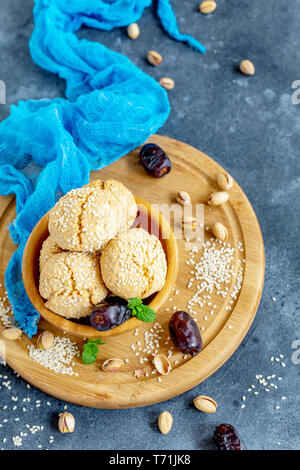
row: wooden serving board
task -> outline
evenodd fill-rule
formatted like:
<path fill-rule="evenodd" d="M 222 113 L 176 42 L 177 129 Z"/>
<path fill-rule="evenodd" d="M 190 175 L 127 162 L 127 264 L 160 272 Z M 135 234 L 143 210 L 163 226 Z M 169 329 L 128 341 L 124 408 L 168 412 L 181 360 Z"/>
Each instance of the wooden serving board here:
<path fill-rule="evenodd" d="M 126 408 L 143 406 L 167 400 L 184 392 L 199 384 L 216 371 L 234 352 L 246 334 L 255 316 L 262 292 L 264 276 L 264 250 L 261 232 L 256 216 L 247 198 L 236 182 L 230 192 L 230 201 L 222 206 L 215 207 L 205 206 L 205 227 L 217 220 L 225 224 L 229 231 L 228 241 L 235 250 L 235 262 L 245 259 L 243 284 L 238 297 L 232 304 L 230 294 L 223 298 L 214 294 L 210 300 L 216 306 L 214 314 L 210 315 L 211 306 L 197 307 L 195 318 L 202 329 L 203 349 L 196 357 L 185 356 L 174 348 L 171 359 L 172 371 L 159 382 L 157 374 L 151 374 L 153 368 L 151 358 L 142 366 L 138 360 L 146 354 L 135 355 L 130 346 L 140 341 L 143 350 L 145 331 L 152 327 L 148 324 L 143 324 L 136 335 L 134 330 L 105 340 L 106 344 L 101 347 L 99 357 L 94 365 L 84 365 L 80 358 L 76 358 L 74 369 L 79 376 L 67 376 L 56 373 L 37 364 L 28 356 L 27 345 L 36 344 L 36 336 L 30 340 L 24 336 L 19 341 L 6 341 L 8 364 L 29 383 L 45 392 L 62 400 L 86 406 L 100 408 Z M 216 162 L 198 150 L 178 141 L 156 135 L 148 140 L 157 143 L 165 150 L 172 160 L 173 166 L 171 173 L 159 180 L 147 175 L 139 162 L 138 149 L 102 170 L 91 173 L 91 179 L 104 179 L 113 178 L 121 181 L 136 195 L 151 203 L 162 203 L 173 204 L 178 190 L 184 190 L 190 193 L 193 203 L 204 203 L 212 192 L 217 191 L 216 176 L 222 169 Z M 186 249 L 185 240 L 178 240 L 180 262 L 178 276 L 173 297 L 157 314 L 157 319 L 164 329 L 161 335 L 159 352 L 166 354 L 171 344 L 165 345 L 168 334 L 168 322 L 174 308 L 185 310 L 188 301 L 195 292 L 195 287 L 186 288 L 192 266 L 186 263 L 190 255 Z M 15 248 L 8 233 L 8 226 L 15 216 L 15 205 L 12 197 L 0 197 L 0 281 L 4 286 L 4 273 L 8 262 Z M 129 362 L 118 372 L 109 373 L 101 370 L 102 361 L 112 357 L 128 358 Z M 134 370 L 144 368 L 149 375 L 137 379 L 134 375 Z M 40 331 L 52 328 L 42 319 L 39 324 Z M 229 293 L 234 286 L 238 269 L 229 287 Z M 83 343 L 77 338 L 72 338 L 81 347 Z M 205 239 L 212 237 L 211 232 L 206 232 Z M 61 336 L 60 331 L 53 332 Z"/>

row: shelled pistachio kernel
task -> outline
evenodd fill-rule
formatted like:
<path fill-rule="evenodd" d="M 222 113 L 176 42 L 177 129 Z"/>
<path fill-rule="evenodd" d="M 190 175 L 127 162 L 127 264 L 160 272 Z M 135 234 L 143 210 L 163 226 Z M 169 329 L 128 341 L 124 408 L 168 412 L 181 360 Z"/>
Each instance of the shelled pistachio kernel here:
<path fill-rule="evenodd" d="M 150 64 L 154 66 L 157 66 L 161 64 L 163 60 L 162 56 L 157 52 L 152 50 L 150 50 L 147 55 L 147 59 Z"/>
<path fill-rule="evenodd" d="M 255 67 L 253 63 L 251 61 L 247 60 L 244 60 L 240 62 L 240 71 L 245 75 L 254 75 L 255 73 Z"/>
<path fill-rule="evenodd" d="M 225 241 L 228 237 L 228 231 L 226 227 L 221 223 L 219 222 L 217 222 L 213 224 L 211 228 L 213 233 L 215 237 L 221 241 Z"/>
<path fill-rule="evenodd" d="M 190 194 L 184 191 L 180 191 L 177 193 L 176 200 L 179 204 L 183 205 L 190 205 L 191 203 L 191 199 Z"/>
<path fill-rule="evenodd" d="M 173 80 L 170 78 L 166 77 L 162 77 L 159 81 L 159 84 L 164 88 L 167 90 L 172 90 L 174 88 L 175 84 L 174 80 Z"/>
<path fill-rule="evenodd" d="M 74 416 L 71 413 L 65 412 L 59 415 L 58 427 L 60 432 L 63 433 L 71 433 L 74 431 L 75 427 L 75 420 Z"/>
<path fill-rule="evenodd" d="M 160 415 L 158 421 L 158 427 L 162 434 L 166 434 L 171 430 L 173 422 L 173 418 L 171 414 L 167 411 L 160 413 Z"/>
<path fill-rule="evenodd" d="M 219 173 L 217 176 L 217 182 L 220 188 L 225 191 L 231 189 L 233 185 L 233 178 L 227 173 Z"/>
<path fill-rule="evenodd" d="M 229 194 L 227 192 L 223 191 L 221 192 L 216 192 L 211 194 L 207 202 L 209 205 L 213 206 L 217 206 L 223 204 L 227 202 L 229 198 Z"/>
<path fill-rule="evenodd" d="M 217 403 L 211 398 L 207 396 L 201 395 L 200 395 L 193 400 L 194 406 L 199 410 L 205 413 L 215 413 L 217 408 Z"/>
<path fill-rule="evenodd" d="M 137 39 L 139 37 L 140 33 L 140 29 L 137 23 L 131 23 L 127 28 L 127 33 L 130 39 Z"/>
<path fill-rule="evenodd" d="M 40 334 L 37 341 L 37 347 L 43 350 L 48 350 L 53 346 L 54 340 L 54 334 L 50 331 L 47 330 Z"/>
<path fill-rule="evenodd" d="M 2 337 L 9 340 L 15 340 L 19 339 L 22 335 L 22 330 L 18 328 L 14 327 L 7 327 L 3 329 L 2 328 L 1 335 Z"/>
<path fill-rule="evenodd" d="M 211 0 L 205 0 L 199 5 L 199 9 L 202 14 L 207 14 L 211 13 L 216 9 L 217 5 L 215 1 Z"/>

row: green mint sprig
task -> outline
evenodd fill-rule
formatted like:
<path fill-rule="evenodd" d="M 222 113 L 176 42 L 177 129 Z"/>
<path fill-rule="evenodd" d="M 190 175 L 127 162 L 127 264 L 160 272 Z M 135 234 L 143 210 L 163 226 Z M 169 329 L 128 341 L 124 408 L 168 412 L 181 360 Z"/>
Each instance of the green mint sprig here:
<path fill-rule="evenodd" d="M 84 344 L 83 348 L 82 359 L 83 363 L 87 364 L 91 364 L 95 363 L 97 357 L 98 351 L 98 346 L 101 345 L 105 344 L 101 339 L 97 339 L 95 340 L 89 339 L 87 343 Z"/>
<path fill-rule="evenodd" d="M 154 322 L 156 318 L 155 311 L 146 305 L 144 305 L 142 300 L 139 298 L 131 298 L 128 303 L 128 307 L 131 311 L 132 316 L 135 316 L 140 320 L 144 322 L 150 322 L 148 323 Z"/>

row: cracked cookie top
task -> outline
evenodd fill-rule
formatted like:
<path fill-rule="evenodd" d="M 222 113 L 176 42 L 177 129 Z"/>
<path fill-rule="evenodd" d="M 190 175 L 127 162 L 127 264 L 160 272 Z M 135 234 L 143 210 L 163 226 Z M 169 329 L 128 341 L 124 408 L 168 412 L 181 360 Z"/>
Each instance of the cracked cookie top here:
<path fill-rule="evenodd" d="M 133 195 L 124 185 L 117 181 L 113 180 L 103 181 L 97 180 L 81 188 L 73 189 L 58 201 L 50 213 L 49 224 L 49 230 L 50 234 L 59 247 L 65 250 L 84 252 L 95 252 L 100 251 L 119 233 L 129 228 L 133 223 L 136 217 L 137 211 L 137 207 Z"/>
<path fill-rule="evenodd" d="M 167 270 L 167 266 L 166 257 L 161 243 L 159 239 L 140 228 L 135 228 L 121 234 L 110 242 L 103 251 L 100 260 L 102 276 L 107 288 L 114 294 L 125 299 L 129 299 L 134 297 L 145 298 L 162 289 L 165 283 Z"/>
<path fill-rule="evenodd" d="M 94 254 L 79 253 L 73 252 L 64 252 L 52 255 L 44 265 L 40 274 L 39 290 L 42 297 L 46 299 L 45 306 L 50 310 L 64 317 L 71 318 L 79 318 L 89 315 L 94 306 L 106 297 L 108 292 L 102 279 L 98 256 Z"/>
<path fill-rule="evenodd" d="M 48 259 L 53 255 L 59 253 L 63 251 L 56 243 L 53 238 L 53 237 L 49 236 L 43 243 L 40 253 L 39 262 L 39 266 L 41 272 Z"/>

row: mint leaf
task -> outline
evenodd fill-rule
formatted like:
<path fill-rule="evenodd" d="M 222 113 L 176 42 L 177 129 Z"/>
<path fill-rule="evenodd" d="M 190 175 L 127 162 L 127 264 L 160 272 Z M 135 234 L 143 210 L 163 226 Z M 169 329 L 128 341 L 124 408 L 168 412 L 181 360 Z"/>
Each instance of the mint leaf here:
<path fill-rule="evenodd" d="M 133 298 L 129 300 L 128 304 L 128 308 L 132 309 L 131 310 L 131 315 L 136 317 L 142 321 L 151 323 L 155 321 L 156 316 L 154 310 L 147 306 L 143 304 L 143 301 L 139 298 Z"/>
<path fill-rule="evenodd" d="M 101 339 L 91 340 L 91 339 L 83 346 L 82 361 L 86 364 L 93 364 L 96 360 L 98 352 L 98 345 L 100 345 L 104 344 Z"/>
<path fill-rule="evenodd" d="M 149 307 L 145 305 L 142 306 L 137 308 L 136 312 L 137 310 L 136 316 L 139 320 L 150 323 L 155 321 L 156 317 L 155 311 Z"/>
<path fill-rule="evenodd" d="M 136 308 L 137 307 L 141 305 L 143 305 L 143 303 L 141 299 L 139 298 L 133 298 L 131 299 L 130 299 L 127 306 L 134 312 Z M 131 313 L 134 315 L 135 315 L 135 313 Z"/>
<path fill-rule="evenodd" d="M 97 339 L 95 340 L 89 340 L 89 342 L 97 345 L 102 345 L 106 344 L 100 339 Z"/>
<path fill-rule="evenodd" d="M 82 357 L 82 361 L 86 364 L 93 364 L 96 360 L 98 352 L 98 348 L 96 344 L 92 343 L 88 343 L 84 345 Z"/>

